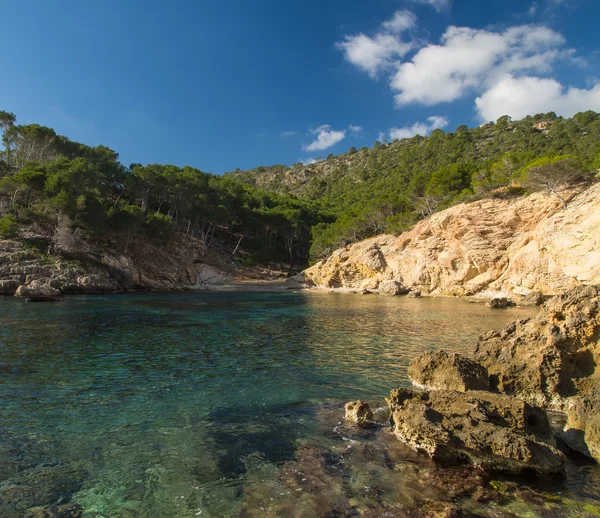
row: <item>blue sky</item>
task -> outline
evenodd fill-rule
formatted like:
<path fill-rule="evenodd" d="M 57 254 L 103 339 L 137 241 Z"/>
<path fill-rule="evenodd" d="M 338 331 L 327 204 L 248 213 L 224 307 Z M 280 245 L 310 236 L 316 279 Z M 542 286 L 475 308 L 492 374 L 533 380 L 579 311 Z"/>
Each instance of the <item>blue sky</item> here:
<path fill-rule="evenodd" d="M 427 133 L 438 126 L 450 131 L 462 124 L 474 126 L 508 112 L 515 117 L 553 110 L 567 117 L 585 108 L 600 111 L 600 3 L 596 0 L 236 0 L 203 1 L 105 0 L 97 2 L 27 0 L 3 4 L 0 37 L 0 109 L 15 112 L 20 123 L 38 122 L 55 128 L 59 133 L 88 144 L 106 144 L 120 153 L 123 162 L 186 164 L 216 173 L 278 163 L 290 164 L 344 152 L 353 147 L 371 146 L 379 138 L 392 139 Z"/>

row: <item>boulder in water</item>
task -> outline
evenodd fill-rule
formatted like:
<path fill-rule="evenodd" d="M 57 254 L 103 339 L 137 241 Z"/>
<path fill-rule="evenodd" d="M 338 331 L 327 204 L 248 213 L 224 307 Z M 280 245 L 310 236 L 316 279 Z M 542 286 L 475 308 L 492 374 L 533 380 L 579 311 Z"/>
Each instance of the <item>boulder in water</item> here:
<path fill-rule="evenodd" d="M 474 392 L 438 391 L 423 393 L 405 389 L 395 389 L 387 400 L 392 413 L 393 432 L 397 438 L 417 451 L 425 453 L 435 460 L 450 465 L 469 463 L 490 471 L 496 471 L 516 474 L 531 471 L 546 474 L 563 473 L 565 460 L 563 454 L 554 447 L 553 433 L 546 415 L 542 410 L 517 399 L 481 391 Z"/>
<path fill-rule="evenodd" d="M 40 281 L 33 281 L 27 285 L 19 286 L 15 293 L 15 296 L 24 298 L 29 301 L 36 302 L 44 302 L 61 300 L 62 296 L 60 291 Z"/>
<path fill-rule="evenodd" d="M 489 390 L 490 384 L 487 369 L 475 361 L 459 354 L 443 351 L 425 352 L 411 361 L 408 371 L 408 377 L 414 385 L 427 390 L 453 390 L 461 392 L 472 390 Z"/>
<path fill-rule="evenodd" d="M 373 413 L 367 403 L 357 400 L 359 401 L 350 402 L 345 405 L 345 416 L 346 420 L 353 422 L 361 426 L 367 426 L 372 422 L 373 418 Z"/>
<path fill-rule="evenodd" d="M 400 282 L 393 280 L 386 280 L 381 282 L 378 286 L 378 290 L 379 294 L 390 296 L 405 295 L 409 290 L 404 287 Z"/>

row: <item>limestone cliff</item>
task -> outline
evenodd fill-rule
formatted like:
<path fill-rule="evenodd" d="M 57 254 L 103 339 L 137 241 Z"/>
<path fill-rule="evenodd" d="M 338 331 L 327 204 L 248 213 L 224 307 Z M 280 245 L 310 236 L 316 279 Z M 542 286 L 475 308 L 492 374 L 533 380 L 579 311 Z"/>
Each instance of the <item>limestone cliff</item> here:
<path fill-rule="evenodd" d="M 381 235 L 336 251 L 327 260 L 319 262 L 304 272 L 305 282 L 310 286 L 333 288 L 376 289 L 383 280 L 397 280 L 407 288 L 420 290 L 423 294 L 460 296 L 499 292 L 515 295 L 526 295 L 535 291 L 548 295 L 561 293 L 574 286 L 600 283 L 600 183 L 570 192 L 568 206 L 564 211 L 557 198 L 541 193 L 511 200 L 489 199 L 458 205 L 431 216 L 400 236 Z"/>

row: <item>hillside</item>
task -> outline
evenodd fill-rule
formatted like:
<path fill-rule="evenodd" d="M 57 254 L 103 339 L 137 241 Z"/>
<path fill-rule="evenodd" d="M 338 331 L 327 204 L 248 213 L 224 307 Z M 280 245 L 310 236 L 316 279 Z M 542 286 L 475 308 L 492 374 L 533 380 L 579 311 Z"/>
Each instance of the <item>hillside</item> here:
<path fill-rule="evenodd" d="M 461 126 L 454 132 L 435 131 L 428 137 L 419 136 L 390 143 L 376 143 L 373 148 L 356 150 L 309 165 L 296 164 L 289 168 L 281 165 L 231 173 L 227 176 L 257 188 L 289 194 L 317 202 L 325 213 L 331 214 L 333 221 L 313 227 L 312 260 L 323 259 L 340 246 L 383 233 L 398 234 L 430 214 L 461 202 L 481 199 L 513 185 L 505 194 L 521 194 L 532 187 L 526 183 L 528 165 L 541 157 L 572 156 L 583 170 L 600 168 L 600 115 L 594 112 L 583 112 L 567 120 L 550 113 L 513 121 L 506 117 L 474 129 Z"/>
<path fill-rule="evenodd" d="M 458 205 L 433 215 L 418 223 L 413 229 L 398 236 L 382 235 L 337 250 L 326 260 L 319 262 L 304 272 L 304 280 L 309 285 L 321 287 L 377 290 L 383 281 L 395 281 L 406 290 L 417 290 L 429 295 L 508 295 L 515 298 L 563 293 L 574 286 L 600 284 L 600 183 L 579 187 L 563 192 L 568 205 L 565 210 L 557 197 L 539 193 L 509 200 L 489 199 Z"/>

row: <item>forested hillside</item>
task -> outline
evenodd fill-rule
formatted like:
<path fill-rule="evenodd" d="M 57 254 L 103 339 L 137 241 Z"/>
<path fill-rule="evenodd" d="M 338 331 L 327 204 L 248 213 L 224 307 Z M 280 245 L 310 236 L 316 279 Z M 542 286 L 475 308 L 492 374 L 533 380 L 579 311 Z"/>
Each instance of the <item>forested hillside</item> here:
<path fill-rule="evenodd" d="M 416 137 L 390 143 L 376 142 L 372 149 L 363 148 L 307 166 L 275 166 L 217 176 L 189 166 L 122 164 L 116 152 L 102 145 L 94 147 L 74 142 L 50 129 L 36 124 L 19 125 L 14 114 L 0 111 L 0 127 L 3 145 L 0 154 L 0 238 L 19 238 L 25 229 L 47 235 L 59 251 L 62 239 L 72 233 L 101 246 L 104 242 L 126 253 L 132 242 L 146 240 L 167 245 L 176 233 L 181 237 L 199 238 L 206 251 L 218 240 L 226 240 L 247 265 L 281 261 L 289 263 L 291 268 L 305 266 L 309 259 L 322 258 L 341 245 L 385 232 L 399 233 L 427 215 L 456 203 L 488 196 L 509 196 L 529 190 L 548 189 L 558 195 L 561 185 L 583 179 L 600 166 L 600 114 L 586 111 L 566 120 L 550 113 L 514 122 L 507 117 L 472 130 L 463 125 L 451 134 L 437 129 L 428 137 Z"/>
<path fill-rule="evenodd" d="M 231 177 L 253 186 L 318 202 L 324 211 L 336 218 L 334 223 L 321 223 L 313 228 L 312 259 L 324 258 L 340 246 L 382 233 L 397 233 L 407 229 L 419 219 L 462 201 L 469 201 L 488 196 L 511 196 L 534 190 L 551 188 L 546 179 L 556 186 L 579 180 L 600 167 L 600 114 L 588 111 L 566 120 L 549 112 L 513 122 L 508 116 L 474 129 L 461 126 L 449 134 L 438 128 L 429 137 L 420 136 L 390 143 L 376 142 L 373 148 L 352 149 L 346 154 L 336 157 L 331 156 L 312 165 L 296 164 L 290 168 L 279 165 L 229 173 Z"/>
<path fill-rule="evenodd" d="M 24 227 L 52 237 L 56 248 L 61 248 L 61 239 L 74 232 L 97 244 L 110 243 L 126 253 L 132 242 L 139 239 L 168 244 L 176 233 L 200 239 L 205 250 L 209 249 L 217 239 L 228 240 L 236 251 L 245 250 L 243 257 L 247 263 L 288 262 L 292 267 L 307 264 L 311 227 L 329 219 L 320 214 L 316 203 L 288 195 L 270 193 L 240 183 L 231 178 L 216 176 L 188 166 L 183 168 L 167 165 L 120 164 L 118 153 L 102 145 L 92 147 L 72 141 L 55 133 L 53 129 L 37 125 L 18 125 L 14 114 L 0 111 L 3 149 L 0 155 L 0 238 L 17 238 Z"/>

